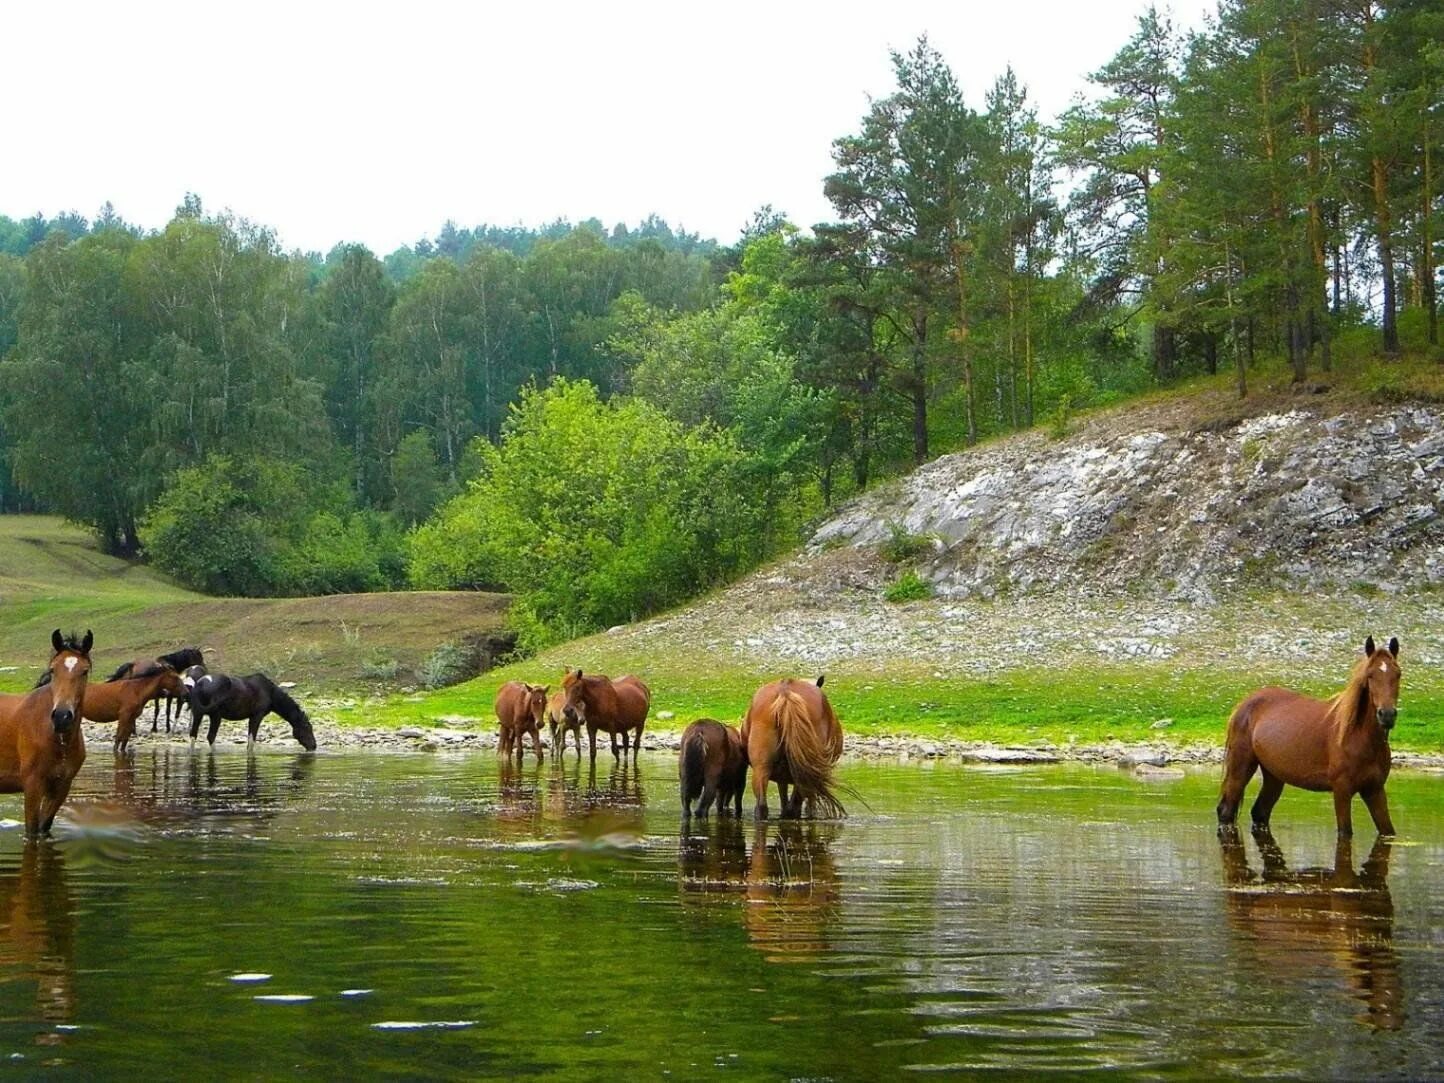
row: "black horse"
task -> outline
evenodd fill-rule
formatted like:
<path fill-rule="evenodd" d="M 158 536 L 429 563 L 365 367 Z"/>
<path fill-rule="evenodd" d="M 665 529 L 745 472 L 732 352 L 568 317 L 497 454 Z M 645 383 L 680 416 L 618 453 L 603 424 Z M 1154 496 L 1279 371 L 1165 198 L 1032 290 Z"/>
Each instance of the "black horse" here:
<path fill-rule="evenodd" d="M 167 654 L 160 655 L 154 660 L 169 667 L 178 673 L 182 673 L 191 667 L 204 664 L 202 650 L 194 647 L 186 647 Z M 154 704 L 151 732 L 156 732 L 162 700 L 165 704 L 166 723 L 166 732 L 171 732 L 172 706 L 175 705 L 175 716 L 178 721 L 181 717 L 182 701 L 167 693 L 162 692 L 155 697 Z M 130 676 L 139 662 L 131 661 L 120 666 L 107 680 L 114 680 Z"/>
<path fill-rule="evenodd" d="M 308 715 L 297 702 L 265 675 L 260 673 L 239 677 L 209 673 L 200 677 L 190 691 L 192 718 L 190 735 L 193 743 L 197 737 L 202 714 L 210 717 L 208 743 L 213 745 L 222 719 L 249 721 L 248 743 L 254 743 L 262 720 L 268 713 L 275 713 L 291 724 L 294 738 L 308 751 L 314 751 L 317 745 Z"/>

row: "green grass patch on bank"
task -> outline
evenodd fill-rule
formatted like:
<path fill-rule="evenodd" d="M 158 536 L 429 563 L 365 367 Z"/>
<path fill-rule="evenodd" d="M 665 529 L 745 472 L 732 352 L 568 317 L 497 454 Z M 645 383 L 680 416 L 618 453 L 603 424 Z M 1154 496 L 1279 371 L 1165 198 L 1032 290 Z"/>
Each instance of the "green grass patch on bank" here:
<path fill-rule="evenodd" d="M 1141 661 L 1070 669 L 1019 668 L 995 674 L 936 677 L 927 671 L 894 669 L 885 674 L 830 666 L 825 688 L 848 733 L 869 735 L 900 734 L 938 739 L 1018 745 L 1120 742 L 1221 745 L 1229 712 L 1246 693 L 1277 678 Z M 653 657 L 614 667 L 597 660 L 598 671 L 617 676 L 630 671 L 643 675 L 654 693 L 649 728 L 675 732 L 699 716 L 737 722 L 758 685 L 783 674 L 686 664 L 683 660 Z M 423 696 L 393 697 L 336 712 L 343 722 L 372 725 L 414 725 L 468 719 L 490 726 L 495 692 L 505 680 L 518 679 L 559 685 L 565 663 L 554 651 L 539 658 L 500 669 L 468 683 Z M 1396 748 L 1444 752 L 1444 681 L 1422 670 L 1406 679 L 1394 744 Z M 610 653 L 573 644 L 570 652 L 578 659 Z M 1322 697 L 1338 688 L 1300 683 L 1300 689 Z M 659 712 L 672 712 L 672 719 L 658 719 Z"/>

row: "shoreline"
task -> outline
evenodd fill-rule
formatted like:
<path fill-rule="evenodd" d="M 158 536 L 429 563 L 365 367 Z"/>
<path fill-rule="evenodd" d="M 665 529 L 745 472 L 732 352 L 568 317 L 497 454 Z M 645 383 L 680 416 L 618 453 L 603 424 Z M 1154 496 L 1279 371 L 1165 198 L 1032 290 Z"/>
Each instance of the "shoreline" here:
<path fill-rule="evenodd" d="M 1222 745 L 1164 741 L 1054 744 L 1045 742 L 1017 745 L 994 741 L 964 741 L 895 734 L 846 734 L 843 761 L 943 762 L 964 765 L 1025 766 L 1052 764 L 1109 765 L 1160 781 L 1182 776 L 1185 768 L 1214 767 L 1224 762 Z M 387 727 L 344 726 L 321 720 L 312 720 L 319 752 L 428 753 L 495 751 L 499 740 L 495 727 L 479 728 L 417 726 Z M 1444 772 L 1444 754 L 1398 750 L 1393 752 L 1393 767 Z M 168 735 L 162 726 L 155 734 L 142 727 L 130 741 L 133 749 L 157 743 L 170 747 L 189 747 L 187 729 L 174 729 Z M 269 720 L 263 724 L 257 744 L 268 749 L 302 751 L 284 724 Z M 657 753 L 675 752 L 680 746 L 681 730 L 648 730 L 643 734 L 642 750 Z M 88 756 L 108 751 L 113 738 L 113 725 L 85 724 Z M 216 742 L 221 748 L 246 745 L 244 722 L 223 725 Z M 610 756 L 609 742 L 598 741 L 598 761 Z M 553 756 L 545 733 L 542 741 L 548 761 Z M 567 757 L 577 755 L 569 742 Z M 205 747 L 203 735 L 196 747 Z"/>

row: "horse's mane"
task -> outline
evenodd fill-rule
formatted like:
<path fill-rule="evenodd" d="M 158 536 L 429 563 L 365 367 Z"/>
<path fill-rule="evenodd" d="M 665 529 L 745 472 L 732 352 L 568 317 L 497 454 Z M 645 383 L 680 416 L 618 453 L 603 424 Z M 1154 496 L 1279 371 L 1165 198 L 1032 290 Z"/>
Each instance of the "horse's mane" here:
<path fill-rule="evenodd" d="M 160 662 L 152 662 L 136 670 L 131 662 L 119 668 L 105 683 L 146 679 L 171 670 L 170 666 Z"/>
<path fill-rule="evenodd" d="M 286 721 L 294 724 L 305 716 L 305 711 L 293 698 L 266 675 L 257 673 L 248 678 L 266 689 L 272 699 L 272 710 Z"/>
<path fill-rule="evenodd" d="M 1364 719 L 1368 702 L 1367 676 L 1373 656 L 1365 655 L 1356 663 L 1344 688 L 1327 702 L 1326 720 L 1341 738 L 1349 729 L 1360 724 Z"/>

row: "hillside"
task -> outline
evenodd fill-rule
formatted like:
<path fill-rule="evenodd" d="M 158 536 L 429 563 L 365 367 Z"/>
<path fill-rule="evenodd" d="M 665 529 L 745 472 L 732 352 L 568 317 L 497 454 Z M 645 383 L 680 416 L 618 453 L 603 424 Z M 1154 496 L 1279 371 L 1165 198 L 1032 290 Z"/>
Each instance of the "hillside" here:
<path fill-rule="evenodd" d="M 98 669 L 192 644 L 211 649 L 214 666 L 244 673 L 259 669 L 317 692 L 408 684 L 417 668 L 443 643 L 474 644 L 480 650 L 500 634 L 509 599 L 502 595 L 460 592 L 420 592 L 277 599 L 211 598 L 183 589 L 146 567 L 101 554 L 88 534 L 47 516 L 0 516 L 0 689 L 24 688 L 44 661 L 52 628 L 94 629 Z"/>
<path fill-rule="evenodd" d="M 736 718 L 755 684 L 778 673 L 828 673 L 829 689 L 850 726 L 960 738 L 1173 740 L 1218 743 L 1227 711 L 1246 690 L 1267 683 L 1292 683 L 1321 695 L 1337 689 L 1365 635 L 1401 637 L 1406 681 L 1399 745 L 1444 748 L 1444 564 L 1444 410 L 1422 401 L 1383 406 L 1347 394 L 1261 394 L 1242 404 L 1227 394 L 1207 392 L 1107 410 L 1079 422 L 1062 440 L 1031 432 L 942 458 L 837 510 L 802 551 L 684 609 L 560 647 L 457 688 L 366 713 L 386 717 L 488 717 L 491 690 L 510 676 L 555 682 L 568 664 L 648 676 L 663 729 L 696 715 Z M 909 568 L 934 585 L 935 597 L 899 604 L 885 601 L 885 589 Z"/>

